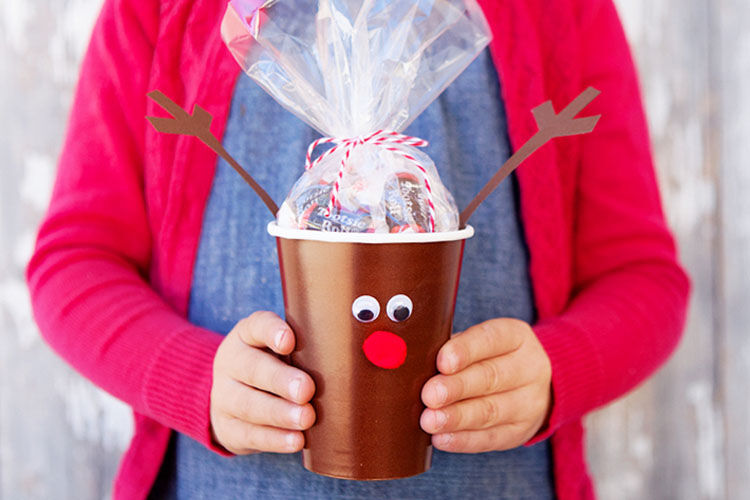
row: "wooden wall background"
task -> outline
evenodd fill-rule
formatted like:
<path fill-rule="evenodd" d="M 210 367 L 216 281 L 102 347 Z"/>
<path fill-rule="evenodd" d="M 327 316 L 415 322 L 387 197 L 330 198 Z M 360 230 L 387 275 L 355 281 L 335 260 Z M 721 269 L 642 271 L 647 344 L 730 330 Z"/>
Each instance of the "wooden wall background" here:
<path fill-rule="evenodd" d="M 653 379 L 627 397 L 591 415 L 587 421 L 589 459 L 601 499 L 746 499 L 750 488 L 750 406 L 747 389 L 750 384 L 750 337 L 745 330 L 750 321 L 750 62 L 750 4 L 745 0 L 617 0 L 640 69 L 666 211 L 695 284 L 688 329 L 676 356 Z M 35 229 L 47 203 L 79 63 L 101 0 L 0 0 L 0 278 L 0 499 L 97 499 L 109 497 L 111 478 L 133 427 L 128 409 L 71 371 L 44 345 L 32 320 L 22 270 L 31 251 Z"/>

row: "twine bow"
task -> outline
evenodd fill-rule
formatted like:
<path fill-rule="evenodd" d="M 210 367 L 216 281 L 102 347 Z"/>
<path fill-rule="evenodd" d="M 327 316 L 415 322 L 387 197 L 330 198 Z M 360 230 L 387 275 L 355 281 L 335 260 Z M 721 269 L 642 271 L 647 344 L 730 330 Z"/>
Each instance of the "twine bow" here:
<path fill-rule="evenodd" d="M 435 208 L 433 203 L 431 186 L 428 179 L 426 170 L 414 156 L 395 146 L 396 145 L 407 145 L 415 147 L 424 147 L 428 145 L 427 141 L 415 137 L 404 135 L 394 131 L 379 130 L 365 137 L 345 138 L 323 137 L 311 143 L 307 150 L 305 169 L 310 170 L 339 149 L 345 149 L 331 195 L 325 216 L 328 217 L 337 203 L 340 186 L 340 182 L 343 177 L 351 152 L 358 146 L 366 144 L 382 147 L 386 150 L 398 155 L 415 165 L 422 173 L 427 195 L 427 199 L 429 214 L 429 232 L 435 232 Z M 312 161 L 312 154 L 320 144 L 335 143 L 336 145 L 322 154 L 316 159 Z"/>

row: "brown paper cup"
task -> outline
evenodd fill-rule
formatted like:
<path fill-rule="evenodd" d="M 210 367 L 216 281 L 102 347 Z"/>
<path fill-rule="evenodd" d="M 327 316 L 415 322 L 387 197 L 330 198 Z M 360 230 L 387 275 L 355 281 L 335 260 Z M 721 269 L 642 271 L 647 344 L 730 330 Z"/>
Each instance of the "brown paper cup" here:
<path fill-rule="evenodd" d="M 297 343 L 290 362 L 311 375 L 317 387 L 312 404 L 318 416 L 315 425 L 307 432 L 303 458 L 304 467 L 319 474 L 346 479 L 379 480 L 409 477 L 429 470 L 431 461 L 430 436 L 420 429 L 419 420 L 423 407 L 420 396 L 423 384 L 436 373 L 436 354 L 450 336 L 464 243 L 473 233 L 471 226 L 457 232 L 418 234 L 367 234 L 337 233 L 284 229 L 271 222 L 267 230 L 277 241 L 287 321 L 295 332 Z"/>

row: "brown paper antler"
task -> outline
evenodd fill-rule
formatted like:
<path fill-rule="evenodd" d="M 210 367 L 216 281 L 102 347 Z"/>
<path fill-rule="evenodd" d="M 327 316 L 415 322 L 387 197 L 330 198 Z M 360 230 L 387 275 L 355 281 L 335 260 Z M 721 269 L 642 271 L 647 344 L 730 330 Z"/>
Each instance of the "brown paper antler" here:
<path fill-rule="evenodd" d="M 212 117 L 207 111 L 196 104 L 191 115 L 160 91 L 154 90 L 147 95 L 175 118 L 146 117 L 157 131 L 164 133 L 189 135 L 194 136 L 200 140 L 232 166 L 252 188 L 269 209 L 274 217 L 278 211 L 278 207 L 268 194 L 253 178 L 224 148 L 220 141 L 211 133 L 210 128 Z"/>
<path fill-rule="evenodd" d="M 596 89 L 590 86 L 576 98 L 559 114 L 555 114 L 552 102 L 548 101 L 531 110 L 535 118 L 539 131 L 532 137 L 508 159 L 463 211 L 460 215 L 460 228 L 465 227 L 469 219 L 476 209 L 497 187 L 504 180 L 524 161 L 545 144 L 556 137 L 570 136 L 591 133 L 602 115 L 582 118 L 574 118 L 581 111 L 601 93 Z"/>

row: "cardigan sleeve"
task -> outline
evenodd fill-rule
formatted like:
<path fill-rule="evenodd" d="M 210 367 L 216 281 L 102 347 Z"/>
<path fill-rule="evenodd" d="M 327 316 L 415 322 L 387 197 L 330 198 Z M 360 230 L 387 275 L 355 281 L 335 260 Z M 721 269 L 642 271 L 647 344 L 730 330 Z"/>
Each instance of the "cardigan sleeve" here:
<path fill-rule="evenodd" d="M 145 99 L 155 41 L 159 27 L 159 2 L 107 0 L 93 31 L 90 45 L 84 59 L 50 206 L 40 229 L 34 254 L 26 270 L 35 317 L 45 339 L 57 352 L 86 377 L 132 407 L 137 412 L 188 435 L 215 450 L 210 438 L 209 405 L 213 357 L 222 338 L 217 334 L 192 325 L 155 293 L 146 280 L 150 263 L 152 242 L 145 200 L 143 167 Z"/>
<path fill-rule="evenodd" d="M 531 443 L 546 438 L 564 424 L 578 420 L 586 413 L 617 398 L 633 388 L 659 367 L 676 347 L 684 325 L 689 289 L 688 278 L 678 263 L 673 239 L 665 222 L 651 157 L 650 145 L 636 74 L 627 42 L 612 0 L 601 0 L 596 2 L 577 2 L 587 5 L 588 18 L 581 20 L 583 75 L 582 87 L 594 86 L 603 92 L 585 112 L 589 115 L 601 113 L 602 117 L 594 133 L 581 138 L 581 153 L 576 191 L 573 248 L 573 292 L 570 302 L 560 315 L 541 320 L 534 329 L 550 358 L 552 366 L 553 406 L 548 425 Z"/>

